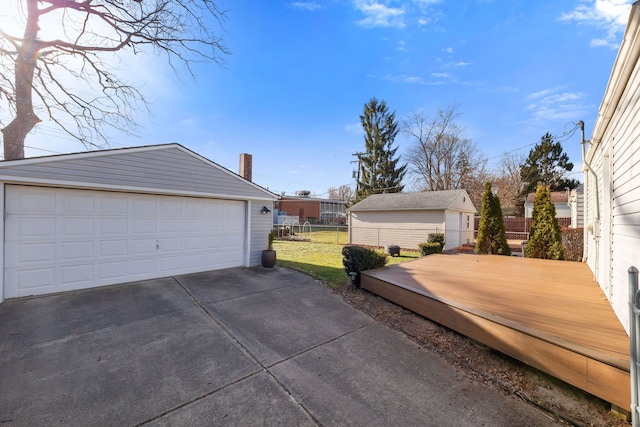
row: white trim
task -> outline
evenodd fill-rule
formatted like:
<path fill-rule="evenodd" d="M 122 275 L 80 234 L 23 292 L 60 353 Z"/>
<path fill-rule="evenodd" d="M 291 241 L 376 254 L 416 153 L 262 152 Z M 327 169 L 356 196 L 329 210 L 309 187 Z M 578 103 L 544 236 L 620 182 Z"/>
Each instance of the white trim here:
<path fill-rule="evenodd" d="M 32 184 L 42 187 L 50 187 L 76 189 L 81 189 L 138 193 L 165 195 L 175 195 L 195 197 L 210 198 L 233 200 L 276 200 L 278 197 L 272 194 L 271 197 L 239 196 L 234 196 L 226 194 L 187 191 L 167 189 L 163 189 L 152 187 L 126 186 L 83 182 L 21 177 L 0 175 L 0 181 L 7 184 L 24 185 Z"/>
<path fill-rule="evenodd" d="M 251 200 L 247 200 L 245 204 L 245 246 L 244 263 L 245 267 L 250 267 L 251 261 L 251 239 L 252 235 L 251 230 L 251 220 L 252 216 L 251 214 L 253 205 Z"/>

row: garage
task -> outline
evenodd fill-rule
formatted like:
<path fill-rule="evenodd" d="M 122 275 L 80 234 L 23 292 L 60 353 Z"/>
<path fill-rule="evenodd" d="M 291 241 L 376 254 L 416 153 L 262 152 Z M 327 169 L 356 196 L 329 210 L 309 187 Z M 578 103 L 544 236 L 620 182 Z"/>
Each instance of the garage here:
<path fill-rule="evenodd" d="M 158 146 L 143 147 L 18 160 L 1 163 L 4 220 L 3 247 L 3 299 L 53 293 L 223 268 L 259 265 L 260 254 L 266 245 L 272 217 L 262 214 L 264 205 L 271 209 L 275 195 L 234 173 L 201 157 L 176 143 Z M 83 169 L 84 182 L 75 181 Z"/>

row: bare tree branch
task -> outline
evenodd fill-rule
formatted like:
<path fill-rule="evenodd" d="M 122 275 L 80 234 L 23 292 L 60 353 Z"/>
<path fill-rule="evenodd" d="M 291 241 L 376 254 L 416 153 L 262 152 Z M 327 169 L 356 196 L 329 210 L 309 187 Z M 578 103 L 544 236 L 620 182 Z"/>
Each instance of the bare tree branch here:
<path fill-rule="evenodd" d="M 131 134 L 137 129 L 135 114 L 141 107 L 147 109 L 148 102 L 140 89 L 118 76 L 109 65 L 114 53 L 127 51 L 163 54 L 176 75 L 181 76 L 180 64 L 194 80 L 193 64 L 209 61 L 223 66 L 222 56 L 229 53 L 219 37 L 214 32 L 226 18 L 226 14 L 211 0 L 20 0 L 26 8 L 26 18 L 23 35 L 9 34 L 7 29 L 0 29 L 0 102 L 13 116 L 12 121 L 2 129 L 6 159 L 24 157 L 24 139 L 39 121 L 36 111 L 42 111 L 65 132 L 88 147 L 101 147 L 108 143 L 108 130 L 114 128 Z M 57 24 L 59 30 L 54 39 L 44 39 L 39 27 L 43 19 Z M 84 81 L 86 85 L 69 84 L 73 79 Z M 88 94 L 87 88 L 95 88 L 96 94 Z"/>

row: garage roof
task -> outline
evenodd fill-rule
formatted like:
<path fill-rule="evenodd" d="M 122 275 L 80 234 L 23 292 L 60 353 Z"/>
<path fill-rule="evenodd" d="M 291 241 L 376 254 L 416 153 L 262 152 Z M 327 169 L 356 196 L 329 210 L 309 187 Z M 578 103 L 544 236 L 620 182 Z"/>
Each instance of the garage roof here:
<path fill-rule="evenodd" d="M 361 211 L 384 211 L 407 210 L 438 210 L 449 209 L 465 198 L 470 203 L 468 193 L 464 190 L 447 190 L 443 191 L 418 192 L 404 193 L 397 193 L 375 194 L 370 196 L 349 208 L 348 210 L 352 212 Z M 475 210 L 471 204 L 471 211 Z"/>
<path fill-rule="evenodd" d="M 266 189 L 176 143 L 167 144 L 38 157 L 0 162 L 0 180 L 10 183 L 25 183 L 76 188 L 107 189 L 123 191 L 214 197 L 243 200 L 276 200 L 277 196 Z"/>

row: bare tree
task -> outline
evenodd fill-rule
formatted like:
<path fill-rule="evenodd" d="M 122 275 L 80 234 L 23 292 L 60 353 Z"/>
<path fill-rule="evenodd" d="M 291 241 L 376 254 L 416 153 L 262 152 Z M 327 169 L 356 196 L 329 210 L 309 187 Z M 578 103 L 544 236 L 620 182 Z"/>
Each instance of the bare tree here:
<path fill-rule="evenodd" d="M 24 19 L 23 34 L 12 34 L 5 28 L 0 29 L 0 101 L 14 117 L 3 129 L 5 159 L 24 158 L 24 139 L 40 120 L 37 111 L 45 114 L 66 133 L 89 147 L 108 143 L 106 129 L 116 129 L 133 134 L 136 129 L 134 113 L 140 105 L 147 107 L 147 100 L 138 87 L 118 77 L 112 64 L 113 54 L 127 50 L 137 54 L 144 51 L 165 55 L 168 62 L 178 75 L 178 65 L 184 66 L 191 77 L 195 77 L 192 66 L 196 62 L 213 62 L 221 64 L 221 54 L 228 53 L 221 40 L 213 33 L 213 23 L 220 25 L 226 14 L 211 0 L 18 0 Z M 40 29 L 45 26 L 55 34 L 51 37 Z M 86 91 L 88 83 L 94 91 Z"/>
<path fill-rule="evenodd" d="M 415 112 L 403 120 L 403 131 L 413 142 L 406 154 L 409 166 L 409 172 L 420 191 L 433 191 L 455 189 L 471 189 L 477 185 L 478 197 L 482 198 L 482 190 L 484 183 L 481 178 L 485 177 L 486 160 L 474 142 L 464 137 L 464 129 L 455 122 L 458 117 L 457 105 L 453 105 L 444 110 L 439 109 L 436 115 L 430 118 Z"/>
<path fill-rule="evenodd" d="M 503 154 L 497 167 L 492 182 L 495 193 L 502 202 L 503 210 L 515 212 L 519 195 L 522 191 L 524 184 L 520 175 L 521 166 L 524 162 L 524 157 L 514 152 L 509 152 Z"/>
<path fill-rule="evenodd" d="M 328 198 L 332 200 L 351 201 L 355 198 L 355 191 L 351 186 L 347 185 L 341 185 L 338 188 L 334 187 L 330 187 L 328 190 Z"/>

